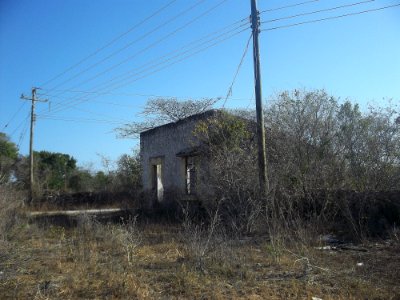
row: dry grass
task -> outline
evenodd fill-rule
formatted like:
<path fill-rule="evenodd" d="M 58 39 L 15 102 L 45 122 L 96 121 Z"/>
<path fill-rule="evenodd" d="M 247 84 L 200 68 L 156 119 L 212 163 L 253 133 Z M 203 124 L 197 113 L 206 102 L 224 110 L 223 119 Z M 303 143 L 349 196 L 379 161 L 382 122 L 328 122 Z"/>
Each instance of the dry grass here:
<path fill-rule="evenodd" d="M 210 239 L 209 231 L 198 227 L 189 241 L 190 229 L 177 225 L 154 224 L 137 226 L 134 219 L 124 221 L 122 225 L 111 224 L 103 225 L 88 217 L 82 217 L 77 227 L 67 228 L 52 226 L 39 227 L 22 221 L 11 230 L 6 243 L 0 243 L 0 298 L 5 299 L 161 299 L 177 298 L 182 299 L 310 299 L 314 297 L 325 299 L 400 299 L 400 259 L 398 243 L 383 243 L 362 245 L 368 251 L 323 251 L 315 249 L 318 243 L 300 246 L 296 243 L 289 244 L 278 239 L 272 244 L 268 238 L 260 236 L 238 239 L 229 239 L 219 232 L 213 232 Z M 209 240 L 207 248 L 200 246 Z M 363 266 L 356 265 L 363 262 Z"/>
<path fill-rule="evenodd" d="M 8 236 L 10 232 L 13 227 L 19 220 L 22 214 L 25 197 L 25 193 L 16 190 L 4 185 L 0 185 L 0 242 L 4 242 L 8 240 Z"/>

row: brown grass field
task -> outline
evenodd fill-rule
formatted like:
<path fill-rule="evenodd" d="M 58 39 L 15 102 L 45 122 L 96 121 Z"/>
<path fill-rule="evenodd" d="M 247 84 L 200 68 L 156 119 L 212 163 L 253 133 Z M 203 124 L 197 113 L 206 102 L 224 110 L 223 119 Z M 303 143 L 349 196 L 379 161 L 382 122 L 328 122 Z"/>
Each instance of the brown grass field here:
<path fill-rule="evenodd" d="M 317 249 L 324 245 L 317 238 L 308 240 L 302 239 L 287 241 L 284 236 L 272 238 L 259 234 L 249 237 L 229 238 L 225 235 L 201 229 L 194 225 L 151 223 L 137 225 L 132 219 L 119 224 L 101 224 L 88 217 L 82 217 L 75 227 L 60 227 L 49 224 L 40 226 L 21 218 L 0 242 L 0 299 L 314 299 L 400 299 L 400 243 L 396 233 L 391 240 L 364 243 L 352 248 L 332 250 Z"/>

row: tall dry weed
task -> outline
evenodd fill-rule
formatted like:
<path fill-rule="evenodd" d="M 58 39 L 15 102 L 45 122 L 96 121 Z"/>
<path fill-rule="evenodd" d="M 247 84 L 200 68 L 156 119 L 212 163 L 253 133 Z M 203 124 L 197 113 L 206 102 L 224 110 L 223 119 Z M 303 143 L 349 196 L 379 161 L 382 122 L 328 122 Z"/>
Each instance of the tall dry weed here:
<path fill-rule="evenodd" d="M 22 209 L 24 202 L 25 194 L 21 191 L 19 191 L 11 187 L 0 185 L 0 240 L 7 240 L 12 228 L 18 223 L 22 216 Z"/>
<path fill-rule="evenodd" d="M 129 265 L 133 264 L 137 249 L 138 249 L 142 242 L 142 236 L 137 226 L 137 216 L 133 216 L 135 217 L 130 217 L 126 220 L 122 220 L 122 224 L 116 228 L 115 232 L 115 238 L 120 244 L 124 250 Z"/>

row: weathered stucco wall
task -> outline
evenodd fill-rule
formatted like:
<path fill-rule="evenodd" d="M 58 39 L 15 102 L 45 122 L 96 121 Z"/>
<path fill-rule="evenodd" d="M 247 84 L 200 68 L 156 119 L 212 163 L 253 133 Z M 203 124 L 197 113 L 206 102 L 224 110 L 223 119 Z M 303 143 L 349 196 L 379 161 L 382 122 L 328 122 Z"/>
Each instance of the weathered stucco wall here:
<path fill-rule="evenodd" d="M 211 110 L 201 114 L 195 115 L 175 123 L 170 123 L 144 132 L 140 134 L 141 161 L 143 170 L 142 175 L 142 181 L 144 190 L 151 190 L 153 186 L 152 169 L 152 160 L 157 159 L 162 160 L 162 176 L 163 186 L 165 191 L 177 191 L 184 192 L 186 187 L 185 170 L 185 161 L 183 157 L 177 157 L 177 153 L 184 150 L 198 146 L 199 142 L 193 134 L 195 128 L 199 121 L 204 120 L 216 114 L 216 111 Z"/>

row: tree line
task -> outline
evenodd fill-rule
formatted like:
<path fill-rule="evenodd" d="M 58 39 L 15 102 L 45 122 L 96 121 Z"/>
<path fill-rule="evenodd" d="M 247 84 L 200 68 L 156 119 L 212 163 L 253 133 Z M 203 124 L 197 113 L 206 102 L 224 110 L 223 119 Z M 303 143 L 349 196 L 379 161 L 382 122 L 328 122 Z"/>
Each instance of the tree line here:
<path fill-rule="evenodd" d="M 68 154 L 45 151 L 34 151 L 34 163 L 35 193 L 40 196 L 46 193 L 63 192 L 83 192 L 121 191 L 132 192 L 138 190 L 140 186 L 140 163 L 138 153 L 126 154 L 122 155 L 116 162 L 116 167 L 112 169 L 108 168 L 103 171 L 93 171 L 87 168 L 79 167 L 76 159 Z M 18 148 L 9 138 L 5 133 L 0 133 L 0 185 L 10 185 L 22 190 L 29 188 L 29 157 L 20 154 Z"/>

